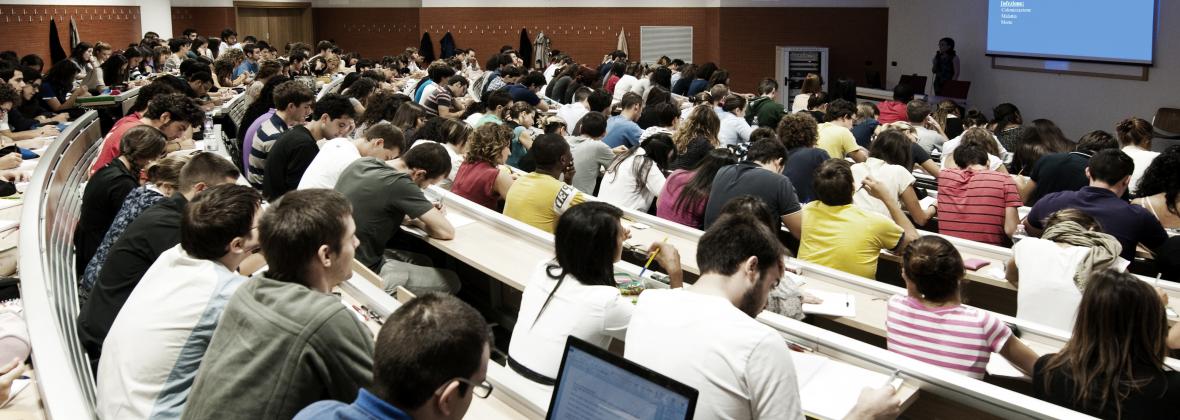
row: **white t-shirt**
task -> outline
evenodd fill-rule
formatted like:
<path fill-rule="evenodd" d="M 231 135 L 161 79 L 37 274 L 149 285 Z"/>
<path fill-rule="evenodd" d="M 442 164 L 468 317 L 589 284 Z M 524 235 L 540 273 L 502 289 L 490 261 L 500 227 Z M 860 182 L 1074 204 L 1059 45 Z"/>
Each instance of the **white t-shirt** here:
<path fill-rule="evenodd" d="M 632 92 L 635 86 L 640 80 L 631 75 L 624 74 L 616 84 L 613 93 L 613 101 L 621 101 L 623 96 L 627 93 Z M 642 92 L 636 92 L 640 94 Z"/>
<path fill-rule="evenodd" d="M 795 370 L 790 352 L 781 336 L 771 328 L 757 321 L 723 298 L 680 289 L 656 290 L 648 289 L 640 295 L 627 333 L 625 351 L 626 358 L 696 389 L 700 392 L 695 413 L 696 419 L 803 419 Z"/>
<path fill-rule="evenodd" d="M 1074 246 L 1062 247 L 1053 241 L 1031 237 L 1026 237 L 1014 245 L 1012 249 L 1019 273 L 1019 281 L 1017 318 L 1035 322 L 1071 332 L 1082 294 L 1073 281 L 1078 265 L 1089 252 L 1089 248 Z"/>
<path fill-rule="evenodd" d="M 808 101 L 810 100 L 811 94 L 804 94 L 802 93 L 795 96 L 792 105 L 791 112 L 794 113 L 802 112 L 807 110 Z"/>
<path fill-rule="evenodd" d="M 745 119 L 730 112 L 722 112 L 720 116 L 720 129 L 718 133 L 718 139 L 722 145 L 736 145 L 748 143 L 750 135 L 754 129 L 747 123 Z"/>
<path fill-rule="evenodd" d="M 222 312 L 234 292 L 247 279 L 217 262 L 192 258 L 178 245 L 163 253 L 143 276 L 116 317 L 105 341 L 97 373 L 97 413 L 102 419 L 156 418 L 179 418 L 185 406 L 188 394 Z"/>
<path fill-rule="evenodd" d="M 645 175 L 645 188 L 641 191 L 637 191 L 636 166 L 644 163 L 638 157 L 646 156 L 644 148 L 639 148 L 636 152 L 622 161 L 615 171 L 608 171 L 604 174 L 600 185 L 598 198 L 619 207 L 645 212 L 650 208 L 651 204 L 663 188 L 666 178 L 655 163 L 651 162 Z"/>
<path fill-rule="evenodd" d="M 573 129 L 583 116 L 589 112 L 588 108 L 578 101 L 573 103 L 561 106 L 556 112 L 556 115 L 566 123 L 567 131 L 572 132 Z"/>
<path fill-rule="evenodd" d="M 853 164 L 851 170 L 857 189 L 853 197 L 853 204 L 862 209 L 872 211 L 883 215 L 887 217 L 891 217 L 886 204 L 872 195 L 865 189 L 860 187 L 867 176 L 871 175 L 876 181 L 885 185 L 897 196 L 896 201 L 901 207 L 900 197 L 904 189 L 915 183 L 915 178 L 911 172 L 902 166 L 889 164 L 880 159 L 871 157 L 866 162 Z"/>
<path fill-rule="evenodd" d="M 352 141 L 347 138 L 340 137 L 325 142 L 321 147 L 319 152 L 308 167 L 298 185 L 297 189 L 302 190 L 306 189 L 319 188 L 333 189 L 340 175 L 346 167 L 356 160 L 361 158 L 360 152 Z"/>
<path fill-rule="evenodd" d="M 1134 169 L 1130 181 L 1130 188 L 1131 193 L 1135 193 L 1138 186 L 1139 180 L 1143 175 L 1145 171 L 1160 153 L 1143 149 L 1137 146 L 1131 145 L 1122 148 L 1122 151 L 1132 158 L 1134 163 Z"/>
<path fill-rule="evenodd" d="M 465 157 L 457 152 L 452 145 L 444 143 L 436 142 L 435 143 L 441 144 L 446 150 L 451 160 L 451 169 L 444 183 L 445 188 L 449 189 L 449 185 L 453 182 L 458 170 Z M 412 148 L 424 143 L 424 142 L 435 142 L 430 140 L 420 139 L 413 143 Z"/>
<path fill-rule="evenodd" d="M 538 319 L 542 306 L 558 282 L 548 276 L 547 269 L 552 260 L 538 265 L 524 290 L 516 325 L 513 329 L 509 351 L 512 358 L 529 369 L 551 378 L 556 378 L 568 336 L 572 335 L 603 348 L 608 346 L 611 338 L 624 339 L 635 306 L 630 299 L 621 295 L 618 287 L 584 285 L 571 276 L 567 276 L 553 294 L 552 300 Z"/>

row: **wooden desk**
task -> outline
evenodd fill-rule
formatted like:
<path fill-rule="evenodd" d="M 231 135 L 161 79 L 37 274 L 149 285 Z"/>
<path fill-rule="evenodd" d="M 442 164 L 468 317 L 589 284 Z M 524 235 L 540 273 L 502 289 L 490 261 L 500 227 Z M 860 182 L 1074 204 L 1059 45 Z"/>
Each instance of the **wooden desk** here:
<path fill-rule="evenodd" d="M 30 378 L 31 382 L 6 405 L 0 408 L 0 420 L 42 420 L 46 419 L 46 414 L 42 404 L 41 395 L 36 378 L 36 374 L 32 368 L 27 367 L 24 375 Z"/>

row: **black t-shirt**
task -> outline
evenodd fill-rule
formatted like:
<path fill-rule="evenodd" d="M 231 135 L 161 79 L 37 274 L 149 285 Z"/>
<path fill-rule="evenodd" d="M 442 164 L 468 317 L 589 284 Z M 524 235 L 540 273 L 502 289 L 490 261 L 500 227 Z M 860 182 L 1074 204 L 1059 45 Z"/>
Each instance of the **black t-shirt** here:
<path fill-rule="evenodd" d="M 913 159 L 913 163 L 917 165 L 927 161 L 931 159 L 930 155 L 920 144 L 916 143 L 911 143 L 911 154 Z M 943 159 L 949 158 L 947 156 L 943 156 Z"/>
<path fill-rule="evenodd" d="M 826 150 L 814 147 L 801 147 L 788 150 L 788 156 L 783 169 L 783 175 L 790 179 L 792 185 L 795 189 L 799 202 L 804 204 L 814 200 L 813 182 L 815 171 L 822 163 L 830 158 Z"/>
<path fill-rule="evenodd" d="M 1090 184 L 1085 172 L 1091 155 L 1086 153 L 1078 152 L 1070 152 L 1068 153 L 1057 153 L 1044 156 L 1033 165 L 1028 176 L 1037 184 L 1034 190 L 1030 196 L 1027 204 L 1031 206 L 1042 197 L 1053 192 L 1064 191 L 1075 191 Z"/>
<path fill-rule="evenodd" d="M 693 169 L 714 147 L 708 140 L 702 137 L 699 137 L 690 141 L 686 147 L 685 152 L 676 156 L 671 166 L 671 169 Z"/>
<path fill-rule="evenodd" d="M 721 168 L 714 178 L 704 216 L 704 225 L 706 229 L 718 218 L 723 207 L 732 199 L 745 195 L 752 195 L 761 199 L 776 216 L 792 214 L 802 209 L 791 181 L 786 176 L 766 170 L 753 163 L 744 162 Z"/>
<path fill-rule="evenodd" d="M 1155 260 L 1157 267 L 1161 274 L 1161 278 L 1172 281 L 1180 282 L 1180 236 L 1172 236 L 1159 248 L 1155 250 L 1156 254 Z"/>
<path fill-rule="evenodd" d="M 170 198 L 162 200 L 147 209 L 131 222 L 109 251 L 108 258 L 100 271 L 88 299 L 79 311 L 78 328 L 82 344 L 94 362 L 100 357 L 102 345 L 118 313 L 142 277 L 160 255 L 180 243 L 180 223 L 187 200 L 179 193 Z"/>
<path fill-rule="evenodd" d="M 296 189 L 303 175 L 319 151 L 315 139 L 305 127 L 301 126 L 296 126 L 281 134 L 272 147 L 267 157 L 263 181 L 263 191 L 269 202 L 273 202 L 287 192 Z"/>
<path fill-rule="evenodd" d="M 1134 369 L 1141 372 L 1152 372 L 1151 381 L 1121 401 L 1121 419 L 1175 419 L 1180 417 L 1180 372 L 1169 371 L 1159 372 L 1149 366 L 1141 366 Z M 1066 369 L 1058 368 L 1052 371 L 1051 379 L 1047 387 L 1045 381 L 1046 371 L 1044 367 L 1052 354 L 1040 356 L 1034 366 L 1033 377 L 1034 396 L 1043 400 L 1092 416 L 1109 419 L 1120 418 L 1119 412 L 1115 410 L 1114 400 L 1107 400 L 1101 412 L 1092 405 L 1086 407 L 1075 402 L 1075 380 L 1069 377 Z"/>
<path fill-rule="evenodd" d="M 127 194 L 138 186 L 138 180 L 120 159 L 114 159 L 91 177 L 84 190 L 80 217 L 76 227 L 74 239 L 78 275 L 80 277 L 86 266 L 97 250 L 121 207 Z"/>

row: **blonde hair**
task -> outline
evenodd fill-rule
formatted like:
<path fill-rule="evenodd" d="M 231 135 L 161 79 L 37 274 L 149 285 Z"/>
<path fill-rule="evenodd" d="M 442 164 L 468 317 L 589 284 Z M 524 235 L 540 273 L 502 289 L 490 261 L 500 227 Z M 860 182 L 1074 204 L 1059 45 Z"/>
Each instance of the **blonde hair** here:
<path fill-rule="evenodd" d="M 176 154 L 170 155 L 151 164 L 144 170 L 148 181 L 158 187 L 178 189 L 180 173 L 185 165 L 190 161 L 192 155 L 187 154 Z"/>
<path fill-rule="evenodd" d="M 688 144 L 693 140 L 700 137 L 704 137 L 714 148 L 720 144 L 717 136 L 720 128 L 720 121 L 712 106 L 707 104 L 694 107 L 687 118 L 676 132 L 673 138 L 673 142 L 678 153 L 683 153 L 687 151 Z"/>

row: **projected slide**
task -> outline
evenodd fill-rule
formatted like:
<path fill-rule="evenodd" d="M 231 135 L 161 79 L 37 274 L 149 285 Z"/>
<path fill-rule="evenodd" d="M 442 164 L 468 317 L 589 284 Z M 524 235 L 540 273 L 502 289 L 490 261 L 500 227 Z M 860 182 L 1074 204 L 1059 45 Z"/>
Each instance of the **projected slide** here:
<path fill-rule="evenodd" d="M 1155 25 L 1156 0 L 989 0 L 987 54 L 1136 63 L 1152 63 Z"/>

